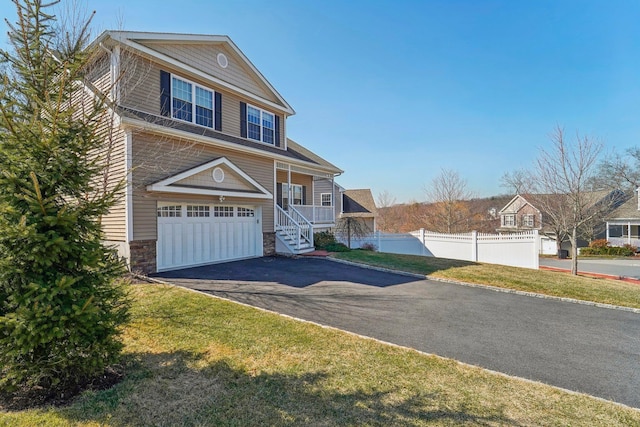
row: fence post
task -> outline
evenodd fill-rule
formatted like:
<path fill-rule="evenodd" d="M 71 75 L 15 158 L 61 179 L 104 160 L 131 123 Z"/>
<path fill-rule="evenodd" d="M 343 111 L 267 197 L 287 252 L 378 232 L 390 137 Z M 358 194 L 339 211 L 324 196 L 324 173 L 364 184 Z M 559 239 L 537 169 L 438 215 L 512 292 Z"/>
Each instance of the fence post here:
<path fill-rule="evenodd" d="M 426 243 L 425 240 L 425 230 L 426 229 L 422 228 L 420 230 L 420 240 L 422 245 L 421 250 L 421 255 L 424 256 L 425 254 Z"/>
<path fill-rule="evenodd" d="M 540 246 L 541 242 L 539 237 L 539 233 L 537 229 L 533 229 L 534 242 L 534 246 L 533 244 L 534 252 L 534 263 L 533 265 L 535 269 L 539 269 L 539 260 Z"/>
<path fill-rule="evenodd" d="M 478 259 L 478 232 L 474 230 L 473 232 L 472 230 L 472 249 L 471 247 L 472 253 L 472 261 L 477 263 Z"/>
<path fill-rule="evenodd" d="M 382 251 L 381 242 L 381 231 L 379 230 L 377 230 L 377 247 L 379 252 L 384 252 Z"/>

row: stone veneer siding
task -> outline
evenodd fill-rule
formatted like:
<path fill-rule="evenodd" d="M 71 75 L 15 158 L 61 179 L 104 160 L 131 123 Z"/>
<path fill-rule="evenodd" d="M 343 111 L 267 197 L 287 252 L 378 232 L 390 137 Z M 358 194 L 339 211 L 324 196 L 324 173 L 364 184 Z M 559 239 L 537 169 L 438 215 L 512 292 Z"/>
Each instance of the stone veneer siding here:
<path fill-rule="evenodd" d="M 132 241 L 129 243 L 130 249 L 130 265 L 131 271 L 135 273 L 148 274 L 154 273 L 157 271 L 156 256 L 156 240 L 141 240 L 137 241 Z"/>
<path fill-rule="evenodd" d="M 272 256 L 276 254 L 276 237 L 275 233 L 271 232 L 263 233 L 263 256 Z"/>

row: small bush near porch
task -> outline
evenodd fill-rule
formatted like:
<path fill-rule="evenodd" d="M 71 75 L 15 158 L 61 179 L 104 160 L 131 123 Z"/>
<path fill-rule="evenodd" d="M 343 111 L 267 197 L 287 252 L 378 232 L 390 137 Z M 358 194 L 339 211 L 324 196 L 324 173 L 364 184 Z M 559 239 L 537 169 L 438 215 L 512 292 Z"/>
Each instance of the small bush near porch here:
<path fill-rule="evenodd" d="M 580 255 L 598 255 L 621 256 L 632 256 L 636 253 L 637 248 L 631 245 L 626 244 L 621 247 L 615 246 L 611 246 L 606 239 L 598 239 L 590 243 L 589 247 L 580 249 Z"/>
<path fill-rule="evenodd" d="M 325 250 L 331 252 L 348 252 L 350 249 L 345 245 L 337 241 L 334 234 L 328 231 L 324 231 L 322 232 L 314 233 L 314 242 L 316 249 L 320 249 Z"/>

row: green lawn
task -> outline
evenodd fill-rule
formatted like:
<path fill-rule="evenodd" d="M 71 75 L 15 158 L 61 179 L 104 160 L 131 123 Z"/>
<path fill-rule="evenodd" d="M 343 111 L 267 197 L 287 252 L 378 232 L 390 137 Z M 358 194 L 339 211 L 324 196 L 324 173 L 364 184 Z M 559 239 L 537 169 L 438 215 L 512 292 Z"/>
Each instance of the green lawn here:
<path fill-rule="evenodd" d="M 392 254 L 358 250 L 348 252 L 336 253 L 332 255 L 336 258 L 365 264 L 452 280 L 493 286 L 562 297 L 635 308 L 640 308 L 640 285 L 613 280 L 597 279 L 554 272 L 528 269 L 439 258 Z"/>
<path fill-rule="evenodd" d="M 265 425 L 289 426 L 300 425 L 340 426 L 345 425 L 441 425 L 516 426 L 549 425 L 619 426 L 640 425 L 640 412 L 586 396 L 568 393 L 548 386 L 506 377 L 444 359 L 380 343 L 172 287 L 156 285 L 136 285 L 131 288 L 134 297 L 133 320 L 125 332 L 126 379 L 109 391 L 86 393 L 69 406 L 0 414 L 0 426 L 47 426 L 228 425 L 232 426 Z"/>

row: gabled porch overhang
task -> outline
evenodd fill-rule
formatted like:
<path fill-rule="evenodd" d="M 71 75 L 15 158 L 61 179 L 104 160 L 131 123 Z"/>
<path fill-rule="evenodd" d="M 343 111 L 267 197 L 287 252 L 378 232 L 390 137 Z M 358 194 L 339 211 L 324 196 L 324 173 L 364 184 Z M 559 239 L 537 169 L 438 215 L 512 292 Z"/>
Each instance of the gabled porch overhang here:
<path fill-rule="evenodd" d="M 285 181 L 279 181 L 276 179 L 276 186 L 279 184 L 286 184 L 287 200 L 295 200 L 293 196 L 293 188 L 297 183 L 292 179 L 292 175 L 297 174 L 310 176 L 312 185 L 311 192 L 311 203 L 291 203 L 286 206 L 287 210 L 294 210 L 316 227 L 331 227 L 335 225 L 336 215 L 335 200 L 337 195 L 335 189 L 335 177 L 341 173 L 332 171 L 305 167 L 287 162 L 275 161 L 276 177 L 278 176 L 277 170 L 285 173 Z M 331 184 L 331 204 L 328 206 L 317 205 L 315 199 L 315 182 L 320 180 L 328 180 Z M 281 201 L 277 200 L 277 205 L 282 207 Z"/>
<path fill-rule="evenodd" d="M 147 191 L 154 192 L 183 194 L 213 196 L 219 197 L 221 201 L 228 197 L 237 197 L 255 199 L 273 199 L 273 195 L 259 183 L 225 157 L 221 157 L 185 171 L 147 186 Z M 240 180 L 241 185 L 227 187 L 225 180 L 225 172 L 235 174 Z M 193 179 L 203 174 L 207 175 L 210 171 L 210 182 L 205 186 L 201 184 L 201 179 Z"/>

